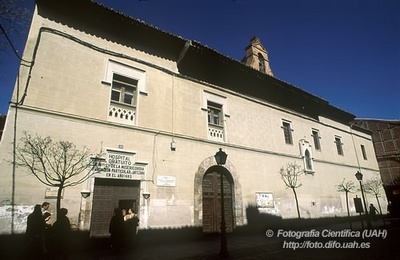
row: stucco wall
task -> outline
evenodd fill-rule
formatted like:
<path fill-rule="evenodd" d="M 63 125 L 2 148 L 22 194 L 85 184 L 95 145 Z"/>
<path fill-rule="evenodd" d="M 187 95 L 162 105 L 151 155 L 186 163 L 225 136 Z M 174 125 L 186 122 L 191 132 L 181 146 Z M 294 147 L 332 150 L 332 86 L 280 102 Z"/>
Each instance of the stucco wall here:
<path fill-rule="evenodd" d="M 279 169 L 289 163 L 294 162 L 304 167 L 299 148 L 299 141 L 304 138 L 312 145 L 311 129 L 319 129 L 321 138 L 321 151 L 313 150 L 314 174 L 304 174 L 299 181 L 304 185 L 298 189 L 301 217 L 316 217 L 346 215 L 344 197 L 335 187 L 344 179 L 356 181 L 354 175 L 360 169 L 366 179 L 372 178 L 379 173 L 370 135 L 352 130 L 347 126 L 322 117 L 319 121 L 304 116 L 222 88 L 182 77 L 177 71 L 175 62 L 104 40 L 39 17 L 35 15 L 24 57 L 30 60 L 42 26 L 51 27 L 98 47 L 135 58 L 129 59 L 101 52 L 55 33 L 42 32 L 24 103 L 18 109 L 18 120 L 16 124 L 16 136 L 18 141 L 24 131 L 43 136 L 50 136 L 55 140 L 68 140 L 80 147 L 86 146 L 96 152 L 102 148 L 116 148 L 122 144 L 125 150 L 136 151 L 135 160 L 147 163 L 146 172 L 141 185 L 141 192 L 148 191 L 151 195 L 149 200 L 140 199 L 141 228 L 200 225 L 202 216 L 198 187 L 204 168 L 213 165 L 213 156 L 220 146 L 228 155 L 228 168 L 234 176 L 235 193 L 234 197 L 236 222 L 239 226 L 247 222 L 245 214 L 246 207 L 255 205 L 257 192 L 270 192 L 274 199 L 274 206 L 265 211 L 285 217 L 297 217 L 292 191 L 286 188 L 279 175 Z M 108 111 L 111 87 L 104 83 L 110 59 L 145 72 L 146 78 L 145 91 L 138 94 L 137 120 L 135 125 L 113 123 L 108 120 Z M 10 232 L 10 205 L 13 192 L 12 145 L 14 130 L 14 107 L 9 112 L 0 147 L 0 159 L 1 229 Z M 23 220 L 34 205 L 49 199 L 53 206 L 56 202 L 45 197 L 45 187 L 19 166 L 15 172 L 15 198 L 16 220 L 23 221 L 14 227 L 19 233 L 24 230 Z M 204 108 L 205 93 L 211 93 L 225 98 L 228 111 L 224 118 L 225 143 L 207 139 L 207 112 Z M 62 206 L 68 208 L 71 221 L 77 226 L 83 202 L 80 196 L 80 190 L 93 186 L 85 184 L 64 191 Z M 288 120 L 292 123 L 293 145 L 285 144 L 282 127 L 282 120 Z M 170 187 L 158 186 L 156 180 L 159 175 L 174 177 L 177 185 Z M 344 155 L 337 155 L 334 136 L 342 137 Z M 24 87 L 28 80 L 28 68 L 22 67 L 19 85 Z M 360 145 L 364 145 L 367 152 L 367 160 L 362 159 Z M 178 148 L 173 152 L 169 146 L 173 139 Z M 89 228 L 91 219 L 87 218 L 84 226 Z M 376 203 L 372 197 L 368 197 L 368 203 Z M 381 205 L 385 208 L 386 199 L 382 198 Z M 91 203 L 89 198 L 86 209 L 90 209 Z M 353 205 L 351 214 L 355 214 Z"/>

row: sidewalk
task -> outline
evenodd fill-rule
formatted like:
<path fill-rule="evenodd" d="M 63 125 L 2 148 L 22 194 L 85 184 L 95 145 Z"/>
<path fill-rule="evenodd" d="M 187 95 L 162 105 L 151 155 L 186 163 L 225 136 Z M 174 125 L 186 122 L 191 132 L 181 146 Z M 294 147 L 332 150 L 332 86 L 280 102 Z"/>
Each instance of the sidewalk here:
<path fill-rule="evenodd" d="M 268 237 L 266 233 L 268 228 L 251 227 L 237 228 L 234 233 L 227 235 L 227 243 L 229 254 L 228 258 L 219 257 L 220 245 L 220 234 L 210 235 L 204 235 L 200 229 L 165 230 L 148 230 L 139 232 L 138 240 L 133 249 L 123 251 L 118 255 L 114 255 L 110 247 L 108 238 L 96 239 L 85 236 L 75 236 L 68 260 L 92 259 L 96 260 L 119 259 L 168 260 L 177 259 L 184 260 L 188 259 L 201 260 L 234 259 L 339 259 L 343 260 L 348 259 L 354 260 L 361 259 L 400 259 L 400 228 L 398 220 L 384 224 L 382 220 L 375 220 L 372 224 L 372 232 L 370 237 L 323 237 L 322 232 L 349 230 L 349 222 L 326 225 L 309 225 L 292 228 L 288 226 L 283 226 L 279 223 L 272 229 L 273 235 Z M 11 236 L 2 238 L 0 242 L 1 249 L 0 254 L 0 259 L 23 259 L 17 257 L 22 250 L 22 240 Z M 369 248 L 316 248 L 315 243 L 323 245 L 331 241 L 338 243 L 360 244 L 365 242 Z M 308 237 L 304 234 L 298 238 L 288 235 L 277 235 L 279 231 L 307 232 L 321 232 L 313 237 Z M 360 220 L 352 222 L 353 231 L 363 232 Z M 291 243 L 303 244 L 305 240 L 308 244 L 306 248 L 292 248 L 285 246 Z M 386 233 L 385 237 L 380 236 Z"/>
<path fill-rule="evenodd" d="M 399 243 L 400 239 L 400 230 L 398 225 L 389 227 L 375 221 L 371 230 L 376 230 L 376 234 L 382 230 L 387 230 L 387 237 L 351 238 L 346 237 L 342 238 L 322 238 L 321 235 L 315 239 L 317 242 L 321 240 L 324 244 L 329 241 L 347 242 L 351 244 L 367 243 L 369 248 L 359 249 L 354 248 L 338 249 L 339 248 L 321 249 L 315 248 L 299 249 L 283 248 L 284 241 L 299 241 L 306 240 L 307 238 L 298 240 L 291 238 L 273 237 L 269 238 L 264 234 L 260 233 L 254 234 L 229 234 L 227 238 L 229 257 L 225 258 L 219 257 L 220 245 L 220 238 L 216 236 L 196 241 L 186 241 L 157 244 L 140 244 L 132 250 L 123 252 L 117 256 L 112 254 L 111 250 L 104 248 L 100 250 L 88 252 L 82 252 L 71 255 L 70 259 L 96 259 L 100 260 L 107 259 L 161 259 L 165 260 L 174 259 L 193 259 L 197 260 L 218 259 L 339 259 L 349 259 L 353 260 L 360 259 L 400 259 Z M 315 228 L 320 231 L 327 230 L 336 230 L 338 231 L 348 229 L 348 222 L 339 224 Z M 361 223 L 353 223 L 353 230 L 361 230 Z"/>

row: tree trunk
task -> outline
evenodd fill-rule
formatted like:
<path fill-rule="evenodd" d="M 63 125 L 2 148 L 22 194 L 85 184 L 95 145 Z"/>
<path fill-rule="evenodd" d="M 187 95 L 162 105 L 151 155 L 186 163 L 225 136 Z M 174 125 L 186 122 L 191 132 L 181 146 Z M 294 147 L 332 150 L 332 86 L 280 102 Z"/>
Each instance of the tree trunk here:
<path fill-rule="evenodd" d="M 61 200 L 63 188 L 64 188 L 63 185 L 60 185 L 57 192 L 56 210 L 56 221 L 58 218 L 58 214 L 60 210 L 61 206 Z"/>
<path fill-rule="evenodd" d="M 375 194 L 379 209 L 380 215 L 382 215 L 382 211 L 378 196 L 379 195 Z"/>
<path fill-rule="evenodd" d="M 348 192 L 345 193 L 346 197 L 346 202 L 348 217 L 350 218 L 349 206 L 348 197 Z"/>
<path fill-rule="evenodd" d="M 296 206 L 298 216 L 299 220 L 301 218 L 299 208 L 297 194 L 295 190 L 295 188 L 292 188 L 295 198 Z"/>

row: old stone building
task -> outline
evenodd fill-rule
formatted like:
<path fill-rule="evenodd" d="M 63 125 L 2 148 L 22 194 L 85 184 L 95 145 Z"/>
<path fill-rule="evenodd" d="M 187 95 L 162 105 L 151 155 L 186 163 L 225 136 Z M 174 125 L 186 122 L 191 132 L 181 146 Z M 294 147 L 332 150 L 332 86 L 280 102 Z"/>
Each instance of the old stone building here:
<path fill-rule="evenodd" d="M 372 138 L 383 184 L 387 198 L 393 204 L 392 208 L 394 215 L 400 216 L 400 120 L 367 119 L 356 119 L 354 123 L 359 126 L 372 132 Z"/>
<path fill-rule="evenodd" d="M 228 231 L 247 223 L 246 208 L 257 206 L 260 212 L 289 218 L 298 217 L 292 191 L 285 186 L 279 174 L 280 169 L 291 162 L 301 166 L 301 187 L 297 189 L 301 218 L 312 218 L 346 215 L 345 195 L 337 191 L 337 187 L 344 179 L 356 181 L 354 174 L 360 170 L 366 180 L 380 174 L 370 132 L 351 125 L 355 116 L 331 105 L 326 101 L 273 76 L 266 48 L 254 37 L 247 48 L 243 62 L 231 59 L 197 42 L 179 37 L 90 1 L 37 1 L 23 59 L 32 63 L 21 65 L 19 83 L 15 89 L 0 146 L 1 231 L 6 232 L 20 232 L 24 230 L 25 220 L 33 205 L 46 200 L 50 202 L 54 213 L 54 190 L 42 184 L 23 167 L 12 168 L 13 137 L 19 140 L 24 131 L 57 140 L 68 140 L 80 147 L 86 146 L 97 153 L 103 154 L 106 164 L 84 184 L 66 189 L 62 195 L 62 207 L 68 208 L 71 222 L 81 229 L 90 230 L 92 236 L 108 235 L 108 224 L 115 207 L 134 208 L 140 215 L 140 228 L 201 226 L 205 232 L 219 231 L 220 222 L 220 180 L 223 179 L 225 210 Z M 226 163 L 218 167 L 214 156 L 220 148 L 228 155 Z M 352 214 L 356 214 L 353 203 L 350 204 Z"/>

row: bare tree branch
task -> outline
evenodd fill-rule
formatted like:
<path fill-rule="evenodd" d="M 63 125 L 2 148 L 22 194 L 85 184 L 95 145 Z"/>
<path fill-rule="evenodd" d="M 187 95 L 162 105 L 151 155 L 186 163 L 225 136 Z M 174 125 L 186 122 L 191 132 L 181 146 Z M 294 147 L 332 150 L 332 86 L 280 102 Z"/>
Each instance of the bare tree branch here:
<path fill-rule="evenodd" d="M 381 177 L 375 177 L 374 179 L 370 179 L 364 182 L 366 183 L 363 184 L 363 188 L 366 193 L 372 194 L 375 196 L 379 209 L 381 215 L 382 215 L 382 211 L 380 203 L 379 198 L 381 195 L 382 182 L 380 178 Z"/>
<path fill-rule="evenodd" d="M 17 146 L 17 164 L 26 168 L 44 185 L 58 188 L 60 195 L 62 190 L 68 187 L 75 186 L 82 183 L 92 176 L 95 172 L 90 159 L 92 153 L 86 146 L 80 151 L 73 143 L 66 141 L 61 141 L 55 142 L 49 137 L 43 138 L 37 135 L 33 136 L 25 132 L 23 137 L 20 139 L 22 144 Z M 61 199 L 59 195 L 57 198 L 57 213 L 60 208 L 60 203 Z"/>
<path fill-rule="evenodd" d="M 294 194 L 296 205 L 297 210 L 298 218 L 300 218 L 300 213 L 296 189 L 302 186 L 302 183 L 299 182 L 299 178 L 303 173 L 300 166 L 295 163 L 288 163 L 286 167 L 282 167 L 279 172 L 283 181 L 288 188 L 292 189 L 292 190 Z"/>

